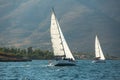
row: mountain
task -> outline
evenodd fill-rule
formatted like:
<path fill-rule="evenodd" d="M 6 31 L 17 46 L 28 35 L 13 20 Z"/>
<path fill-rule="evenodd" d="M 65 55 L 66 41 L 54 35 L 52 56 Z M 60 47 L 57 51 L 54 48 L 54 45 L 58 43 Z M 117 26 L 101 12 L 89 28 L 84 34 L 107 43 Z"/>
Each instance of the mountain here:
<path fill-rule="evenodd" d="M 49 35 L 50 22 L 51 8 L 54 7 L 57 17 L 60 22 L 61 28 L 69 45 L 71 50 L 74 52 L 78 51 L 81 52 L 90 52 L 94 53 L 94 43 L 95 35 L 97 34 L 100 40 L 101 45 L 104 53 L 113 55 L 120 56 L 120 36 L 119 38 L 120 32 L 120 8 L 119 10 L 120 4 L 119 6 L 120 2 L 119 0 L 0 0 L 0 46 L 3 47 L 19 47 L 26 48 L 30 46 L 34 47 L 32 48 L 52 49 L 51 47 L 50 34 Z"/>

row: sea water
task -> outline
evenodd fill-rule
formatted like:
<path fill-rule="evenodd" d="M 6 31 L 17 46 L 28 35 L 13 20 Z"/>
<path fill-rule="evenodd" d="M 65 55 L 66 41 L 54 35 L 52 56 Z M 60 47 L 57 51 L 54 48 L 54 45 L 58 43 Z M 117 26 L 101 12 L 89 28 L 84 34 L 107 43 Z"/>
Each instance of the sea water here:
<path fill-rule="evenodd" d="M 120 80 L 120 60 L 107 60 L 106 63 L 92 63 L 92 61 L 90 60 L 79 60 L 75 63 L 77 64 L 76 66 L 72 66 L 58 67 L 51 65 L 49 65 L 49 61 L 47 60 L 34 60 L 31 62 L 0 62 L 0 80 Z"/>

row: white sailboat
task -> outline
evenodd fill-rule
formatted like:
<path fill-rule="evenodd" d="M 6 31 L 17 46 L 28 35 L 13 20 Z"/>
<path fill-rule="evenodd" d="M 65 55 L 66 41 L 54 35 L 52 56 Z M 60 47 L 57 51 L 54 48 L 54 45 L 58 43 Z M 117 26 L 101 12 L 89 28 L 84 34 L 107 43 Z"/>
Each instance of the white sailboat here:
<path fill-rule="evenodd" d="M 100 45 L 100 44 L 99 40 L 96 34 L 95 43 L 95 58 L 93 62 L 104 62 L 105 61 L 105 57 L 103 53 L 102 49 Z"/>
<path fill-rule="evenodd" d="M 75 59 L 72 54 L 67 44 L 62 32 L 58 21 L 55 15 L 54 10 L 52 10 L 51 19 L 51 25 L 50 30 L 51 38 L 52 46 L 54 54 L 56 61 L 55 66 L 74 66 L 75 64 Z"/>

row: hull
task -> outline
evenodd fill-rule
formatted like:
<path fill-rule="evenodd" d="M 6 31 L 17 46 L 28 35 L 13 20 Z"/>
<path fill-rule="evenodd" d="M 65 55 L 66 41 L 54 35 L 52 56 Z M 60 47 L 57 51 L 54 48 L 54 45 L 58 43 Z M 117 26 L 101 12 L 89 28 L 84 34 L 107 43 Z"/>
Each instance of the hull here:
<path fill-rule="evenodd" d="M 105 63 L 105 60 L 93 60 L 92 63 Z"/>
<path fill-rule="evenodd" d="M 75 64 L 76 66 L 75 61 L 63 60 L 58 60 L 60 61 L 56 61 L 54 65 L 55 66 L 75 66 Z"/>

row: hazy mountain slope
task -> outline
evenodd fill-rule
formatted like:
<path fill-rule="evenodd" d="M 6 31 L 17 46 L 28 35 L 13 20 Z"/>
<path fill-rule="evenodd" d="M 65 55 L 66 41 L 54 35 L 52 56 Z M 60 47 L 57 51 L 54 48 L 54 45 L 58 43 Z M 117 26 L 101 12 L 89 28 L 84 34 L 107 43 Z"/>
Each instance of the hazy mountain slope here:
<path fill-rule="evenodd" d="M 89 52 L 94 52 L 94 39 L 96 34 L 97 34 L 100 40 L 102 48 L 104 53 L 112 54 L 116 53 L 115 54 L 119 55 L 120 49 L 119 50 L 120 44 L 120 40 L 119 36 L 120 34 L 119 30 L 120 22 L 120 8 L 119 10 L 120 5 L 120 1 L 116 0 L 0 0 L 0 45 L 2 46 L 19 47 L 23 47 L 27 48 L 27 47 L 31 46 L 39 48 L 51 49 L 50 37 L 49 33 L 50 23 L 51 8 L 54 6 L 57 17 L 60 22 L 61 28 L 70 47 L 72 51 Z"/>

